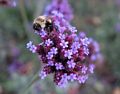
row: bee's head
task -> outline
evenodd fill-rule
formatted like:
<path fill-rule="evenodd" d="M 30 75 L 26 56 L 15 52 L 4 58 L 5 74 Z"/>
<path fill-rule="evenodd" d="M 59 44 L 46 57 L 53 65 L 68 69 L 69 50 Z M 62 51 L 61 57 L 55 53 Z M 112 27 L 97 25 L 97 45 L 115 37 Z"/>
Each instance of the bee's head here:
<path fill-rule="evenodd" d="M 37 23 L 40 23 L 38 24 L 42 27 L 40 28 L 45 28 L 46 21 L 46 17 L 44 16 L 39 16 L 36 20 Z"/>
<path fill-rule="evenodd" d="M 33 23 L 33 29 L 37 31 L 41 30 L 41 25 L 38 23 Z"/>

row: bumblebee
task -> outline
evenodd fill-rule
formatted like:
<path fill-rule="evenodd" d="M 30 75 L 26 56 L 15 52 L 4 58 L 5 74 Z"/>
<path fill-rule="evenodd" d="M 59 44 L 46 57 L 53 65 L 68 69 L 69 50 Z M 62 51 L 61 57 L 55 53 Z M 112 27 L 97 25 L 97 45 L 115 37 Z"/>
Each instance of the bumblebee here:
<path fill-rule="evenodd" d="M 52 32 L 55 26 L 52 21 L 52 18 L 51 18 L 47 16 L 40 16 L 36 18 L 33 23 L 33 29 L 37 31 L 39 31 L 43 29 L 49 33 Z"/>

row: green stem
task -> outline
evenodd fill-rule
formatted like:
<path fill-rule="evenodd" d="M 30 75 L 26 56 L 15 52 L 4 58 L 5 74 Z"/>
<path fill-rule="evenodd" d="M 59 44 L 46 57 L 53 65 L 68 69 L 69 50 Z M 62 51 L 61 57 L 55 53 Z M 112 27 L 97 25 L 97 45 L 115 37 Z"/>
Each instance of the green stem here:
<path fill-rule="evenodd" d="M 28 26 L 28 22 L 29 22 L 27 17 L 24 3 L 24 0 L 19 0 L 19 8 L 22 18 L 24 28 L 28 38 L 30 39 L 34 39 L 32 38 L 32 34 L 30 32 L 30 27 Z"/>
<path fill-rule="evenodd" d="M 35 82 L 38 80 L 39 80 L 38 71 L 33 77 L 29 83 L 21 90 L 20 91 L 18 94 L 27 94 L 27 92 L 28 92 L 30 88 L 34 83 Z"/>

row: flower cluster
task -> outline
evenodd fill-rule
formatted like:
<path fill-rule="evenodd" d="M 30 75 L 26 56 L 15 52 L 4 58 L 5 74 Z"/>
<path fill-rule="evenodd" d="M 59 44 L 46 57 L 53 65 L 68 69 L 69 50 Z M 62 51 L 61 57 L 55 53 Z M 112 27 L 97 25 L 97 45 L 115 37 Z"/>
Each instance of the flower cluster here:
<path fill-rule="evenodd" d="M 92 39 L 92 38 L 88 39 L 90 40 L 90 42 L 89 46 L 90 52 L 88 60 L 88 62 L 94 62 L 98 60 L 100 55 L 101 55 L 100 50 L 100 48 L 98 42 Z"/>
<path fill-rule="evenodd" d="M 48 5 L 45 10 L 45 14 L 47 15 L 51 15 L 53 11 L 56 11 L 62 13 L 64 15 L 64 19 L 69 20 L 67 21 L 71 21 L 73 18 L 73 14 L 72 9 L 69 4 L 68 1 L 69 0 L 52 0 L 51 4 Z"/>
<path fill-rule="evenodd" d="M 54 81 L 58 86 L 63 87 L 70 81 L 73 82 L 73 81 L 77 81 L 82 84 L 83 82 L 84 84 L 87 79 L 89 74 L 93 73 L 95 66 L 93 63 L 94 62 L 88 62 L 90 57 L 92 57 L 93 53 L 95 54 L 97 52 L 92 52 L 93 50 L 92 51 L 93 46 L 91 47 L 92 40 L 86 37 L 85 33 L 81 32 L 78 36 L 77 33 L 76 35 L 77 29 L 69 24 L 64 18 L 61 13 L 52 12 L 53 16 L 52 14 L 51 19 L 54 25 L 57 26 L 57 30 L 54 26 L 53 28 L 53 32 L 52 30 L 49 34 L 48 31 L 44 30 L 43 29 L 37 32 L 37 33 L 40 37 L 42 41 L 43 42 L 36 45 L 32 45 L 34 44 L 30 41 L 27 45 L 27 48 L 34 53 L 38 53 L 42 62 L 44 65 L 43 69 L 42 70 L 39 75 L 42 78 L 40 79 L 44 79 L 48 74 L 53 73 L 54 75 Z"/>

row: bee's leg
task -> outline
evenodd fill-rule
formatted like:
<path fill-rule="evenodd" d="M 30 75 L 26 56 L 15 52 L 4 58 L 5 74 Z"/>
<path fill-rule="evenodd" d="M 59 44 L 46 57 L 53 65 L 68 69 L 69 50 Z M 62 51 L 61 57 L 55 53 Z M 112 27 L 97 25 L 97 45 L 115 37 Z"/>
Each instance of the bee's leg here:
<path fill-rule="evenodd" d="M 49 27 L 45 27 L 44 29 L 47 33 L 49 35 L 51 31 Z"/>
<path fill-rule="evenodd" d="M 47 27 L 48 31 L 48 32 L 52 32 L 53 31 L 53 27 L 54 26 L 50 25 Z"/>
<path fill-rule="evenodd" d="M 49 26 L 47 29 L 48 36 L 50 33 L 51 32 Z"/>
<path fill-rule="evenodd" d="M 53 27 L 52 23 L 46 22 L 46 27 L 44 27 L 48 30 L 46 31 L 49 32 L 49 33 L 53 31 Z"/>

